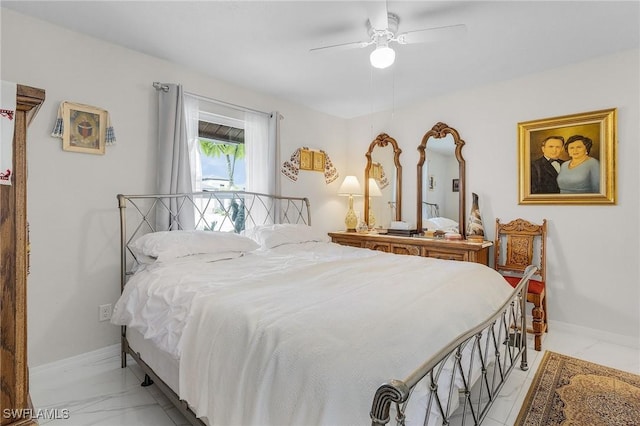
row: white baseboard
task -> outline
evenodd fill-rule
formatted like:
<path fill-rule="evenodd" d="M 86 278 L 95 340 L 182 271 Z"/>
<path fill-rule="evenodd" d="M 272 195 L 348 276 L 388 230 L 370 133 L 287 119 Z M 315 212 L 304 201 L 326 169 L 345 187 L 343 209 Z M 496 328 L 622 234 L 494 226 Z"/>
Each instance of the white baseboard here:
<path fill-rule="evenodd" d="M 633 348 L 636 349 L 640 349 L 640 336 L 633 336 L 623 335 L 581 326 L 560 321 L 549 320 L 549 328 L 551 333 L 555 329 L 557 329 L 564 332 L 576 334 L 589 337 L 610 343 Z"/>
<path fill-rule="evenodd" d="M 61 369 L 70 365 L 78 365 L 78 364 L 95 362 L 116 356 L 120 356 L 121 344 L 115 344 L 110 346 L 109 346 L 92 351 L 77 355 L 34 367 L 30 367 L 29 370 L 31 375 L 42 373 L 51 369 Z"/>

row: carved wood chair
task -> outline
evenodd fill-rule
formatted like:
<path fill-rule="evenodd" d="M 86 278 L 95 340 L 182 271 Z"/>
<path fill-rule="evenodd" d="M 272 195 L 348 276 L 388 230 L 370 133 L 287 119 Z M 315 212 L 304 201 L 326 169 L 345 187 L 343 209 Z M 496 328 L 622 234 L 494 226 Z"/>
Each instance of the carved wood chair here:
<path fill-rule="evenodd" d="M 503 275 L 509 284 L 515 287 L 519 281 L 527 266 L 534 263 L 539 269 L 537 275 L 529 283 L 526 301 L 533 304 L 532 315 L 533 319 L 531 328 L 526 331 L 535 334 L 535 350 L 541 351 L 541 337 L 547 330 L 546 275 L 545 257 L 546 253 L 546 236 L 547 228 L 545 218 L 540 226 L 519 218 L 508 223 L 500 223 L 500 219 L 496 219 L 496 227 L 494 252 L 495 258 L 495 269 Z"/>

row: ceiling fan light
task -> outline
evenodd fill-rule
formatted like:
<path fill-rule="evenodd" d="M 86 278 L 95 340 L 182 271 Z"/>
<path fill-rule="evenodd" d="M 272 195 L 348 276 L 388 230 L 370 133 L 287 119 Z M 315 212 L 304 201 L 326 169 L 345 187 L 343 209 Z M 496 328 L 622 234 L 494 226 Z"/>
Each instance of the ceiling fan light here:
<path fill-rule="evenodd" d="M 370 53 L 370 62 L 373 67 L 381 69 L 387 68 L 393 64 L 395 60 L 395 51 L 391 48 L 387 46 L 380 46 Z"/>

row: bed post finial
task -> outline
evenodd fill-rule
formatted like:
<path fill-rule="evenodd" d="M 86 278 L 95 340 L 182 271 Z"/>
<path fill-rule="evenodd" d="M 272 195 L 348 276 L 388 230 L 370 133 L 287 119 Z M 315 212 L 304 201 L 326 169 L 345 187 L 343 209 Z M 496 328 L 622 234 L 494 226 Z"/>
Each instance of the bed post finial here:
<path fill-rule="evenodd" d="M 402 403 L 409 397 L 409 388 L 404 382 L 397 380 L 393 380 L 389 383 L 385 383 L 379 387 L 375 394 L 370 415 L 372 422 L 372 426 L 382 426 L 387 424 L 390 419 L 389 415 L 391 403 Z"/>

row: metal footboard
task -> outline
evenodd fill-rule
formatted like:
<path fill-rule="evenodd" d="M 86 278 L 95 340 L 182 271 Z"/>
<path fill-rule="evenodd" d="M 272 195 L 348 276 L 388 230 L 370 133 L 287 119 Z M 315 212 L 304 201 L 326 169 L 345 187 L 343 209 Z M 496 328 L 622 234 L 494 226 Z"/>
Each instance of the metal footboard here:
<path fill-rule="evenodd" d="M 372 426 L 387 425 L 393 413 L 397 425 L 404 425 L 408 414 L 412 420 L 412 424 L 437 425 L 479 425 L 483 420 L 519 358 L 521 370 L 527 370 L 526 308 L 526 294 L 529 280 L 538 269 L 532 265 L 527 268 L 523 277 L 507 302 L 482 323 L 460 336 L 403 380 L 393 380 L 379 387 L 374 397 L 371 412 Z M 452 375 L 444 374 L 452 370 Z M 417 422 L 414 416 L 420 417 Z"/>

